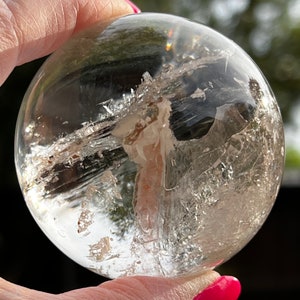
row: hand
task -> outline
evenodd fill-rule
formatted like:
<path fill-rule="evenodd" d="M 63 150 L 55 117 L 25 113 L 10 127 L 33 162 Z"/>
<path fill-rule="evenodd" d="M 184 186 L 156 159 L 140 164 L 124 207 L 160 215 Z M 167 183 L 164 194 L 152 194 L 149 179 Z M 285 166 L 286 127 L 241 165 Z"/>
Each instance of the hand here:
<path fill-rule="evenodd" d="M 31 61 L 49 54 L 55 50 L 74 34 L 98 21 L 140 11 L 137 7 L 128 1 L 124 0 L 20 0 L 16 1 L 8 0 L 0 0 L 0 86 L 5 81 L 15 66 Z M 128 277 L 108 281 L 98 286 L 79 289 L 56 295 L 28 289 L 9 282 L 0 278 L 0 300 L 66 300 L 70 299 L 79 300 L 95 299 L 99 300 L 106 299 L 112 300 L 116 299 L 120 300 L 139 299 L 184 300 L 193 299 L 197 300 L 214 299 L 233 300 L 238 298 L 241 289 L 239 281 L 235 278 L 230 276 L 220 276 L 216 271 L 209 271 L 198 276 L 175 278 L 158 278 L 142 276 Z"/>

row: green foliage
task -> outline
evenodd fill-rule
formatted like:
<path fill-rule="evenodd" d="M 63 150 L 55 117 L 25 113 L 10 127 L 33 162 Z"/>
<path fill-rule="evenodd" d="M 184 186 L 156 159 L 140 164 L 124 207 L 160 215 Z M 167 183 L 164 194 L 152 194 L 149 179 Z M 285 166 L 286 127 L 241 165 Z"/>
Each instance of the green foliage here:
<path fill-rule="evenodd" d="M 287 169 L 291 168 L 292 169 L 296 168 L 300 168 L 300 151 L 292 147 L 288 147 L 286 151 L 286 158 L 285 165 Z"/>

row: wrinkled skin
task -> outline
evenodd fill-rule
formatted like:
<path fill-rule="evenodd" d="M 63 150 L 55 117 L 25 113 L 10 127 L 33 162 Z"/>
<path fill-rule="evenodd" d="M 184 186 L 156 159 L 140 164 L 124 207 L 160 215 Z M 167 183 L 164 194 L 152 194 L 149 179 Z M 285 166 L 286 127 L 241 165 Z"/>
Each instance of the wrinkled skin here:
<path fill-rule="evenodd" d="M 134 300 L 138 299 L 149 300 L 187 300 L 192 299 L 199 292 L 219 277 L 218 273 L 211 271 L 199 277 L 195 277 L 175 279 L 144 277 L 126 277 L 106 282 L 98 286 L 85 288 L 74 290 L 58 295 L 54 295 L 21 287 L 0 279 L 0 300 L 55 300 L 97 300 L 107 299 L 114 300 Z"/>

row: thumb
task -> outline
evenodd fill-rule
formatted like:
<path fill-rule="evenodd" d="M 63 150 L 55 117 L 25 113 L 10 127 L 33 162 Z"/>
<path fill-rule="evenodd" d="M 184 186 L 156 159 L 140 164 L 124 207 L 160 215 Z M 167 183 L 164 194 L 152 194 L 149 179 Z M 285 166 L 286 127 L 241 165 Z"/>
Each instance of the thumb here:
<path fill-rule="evenodd" d="M 49 54 L 55 50 L 70 37 L 73 33 L 83 29 L 99 21 L 104 21 L 110 18 L 132 13 L 138 10 L 126 0 L 70 0 L 66 1 L 62 0 L 37 0 L 33 1 L 23 0 L 17 1 L 0 1 L 0 22 L 1 26 L 0 31 L 0 86 L 15 66 L 22 64 Z"/>

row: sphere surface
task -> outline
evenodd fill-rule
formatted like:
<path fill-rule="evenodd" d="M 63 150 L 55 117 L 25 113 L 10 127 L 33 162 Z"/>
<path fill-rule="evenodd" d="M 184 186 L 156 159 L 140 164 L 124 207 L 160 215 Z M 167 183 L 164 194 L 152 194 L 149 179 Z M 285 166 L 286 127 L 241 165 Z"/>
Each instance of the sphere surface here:
<path fill-rule="evenodd" d="M 43 231 L 59 249 L 79 264 L 101 275 L 112 278 L 127 275 L 177 276 L 199 272 L 216 267 L 237 253 L 258 231 L 267 217 L 275 201 L 281 181 L 284 163 L 284 143 L 282 119 L 276 100 L 266 80 L 257 66 L 245 52 L 233 42 L 210 28 L 183 18 L 165 14 L 144 13 L 111 20 L 97 25 L 77 35 L 49 57 L 35 76 L 24 98 L 17 121 L 15 145 L 15 160 L 18 177 L 29 210 Z"/>

